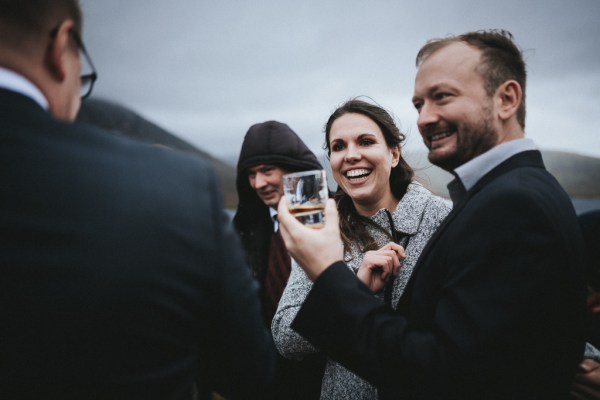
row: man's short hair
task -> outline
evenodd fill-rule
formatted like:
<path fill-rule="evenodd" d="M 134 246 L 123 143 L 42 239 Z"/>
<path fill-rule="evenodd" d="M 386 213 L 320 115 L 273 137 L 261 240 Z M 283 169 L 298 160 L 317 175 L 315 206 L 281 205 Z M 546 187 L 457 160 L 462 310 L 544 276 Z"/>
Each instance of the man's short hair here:
<path fill-rule="evenodd" d="M 0 0 L 0 46 L 7 46 L 16 50 L 31 45 L 39 44 L 39 38 L 49 34 L 58 24 L 67 19 L 73 19 L 77 32 L 81 34 L 82 26 L 82 15 L 79 0 Z"/>

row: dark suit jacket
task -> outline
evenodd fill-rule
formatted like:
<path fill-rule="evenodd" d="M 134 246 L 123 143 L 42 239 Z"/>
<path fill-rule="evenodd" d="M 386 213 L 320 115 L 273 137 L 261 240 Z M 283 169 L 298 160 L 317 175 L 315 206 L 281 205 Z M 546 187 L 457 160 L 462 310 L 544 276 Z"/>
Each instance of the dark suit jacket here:
<path fill-rule="evenodd" d="M 274 362 L 274 347 L 260 315 L 257 286 L 245 264 L 238 240 L 222 210 L 215 174 L 204 162 L 171 150 L 138 143 L 83 124 L 65 124 L 54 119 L 29 98 L 0 89 L 0 366 L 0 398 L 121 399 L 189 399 L 196 381 L 198 398 L 206 398 L 213 388 L 228 396 L 248 396 L 267 382 Z"/>
<path fill-rule="evenodd" d="M 452 211 L 425 248 L 395 313 L 370 294 L 341 262 L 331 266 L 318 279 L 292 326 L 301 334 L 340 362 L 378 386 L 381 398 L 424 399 L 565 399 L 572 375 L 583 354 L 584 338 L 582 325 L 585 293 L 581 257 L 582 245 L 575 214 L 569 199 L 556 181 L 545 169 L 539 151 L 530 151 L 515 155 L 488 173 L 469 192 L 465 201 Z"/>

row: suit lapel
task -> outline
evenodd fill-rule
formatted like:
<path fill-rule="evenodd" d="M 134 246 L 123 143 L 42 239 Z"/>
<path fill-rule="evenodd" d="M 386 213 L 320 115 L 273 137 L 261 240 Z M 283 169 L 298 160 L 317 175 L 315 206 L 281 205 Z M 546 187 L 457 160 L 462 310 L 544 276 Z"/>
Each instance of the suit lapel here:
<path fill-rule="evenodd" d="M 475 195 L 496 178 L 516 168 L 529 167 L 545 168 L 540 151 L 535 150 L 531 150 L 519 153 L 507 159 L 482 177 L 471 189 L 467 191 L 465 200 L 461 202 L 448 215 L 432 236 L 422 251 L 410 277 L 403 295 L 399 302 L 402 303 L 410 297 L 411 288 L 416 276 L 419 272 L 428 262 L 428 258 L 431 254 L 437 242 L 456 217 Z"/>

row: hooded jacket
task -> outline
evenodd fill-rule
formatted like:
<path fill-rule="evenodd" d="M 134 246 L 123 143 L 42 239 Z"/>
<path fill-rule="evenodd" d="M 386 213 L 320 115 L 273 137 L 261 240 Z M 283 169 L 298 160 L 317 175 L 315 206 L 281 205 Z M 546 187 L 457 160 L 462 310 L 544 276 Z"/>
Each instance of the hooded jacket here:
<path fill-rule="evenodd" d="M 250 187 L 248 176 L 248 168 L 262 164 L 271 164 L 284 168 L 290 172 L 302 171 L 323 168 L 314 154 L 288 125 L 275 121 L 269 121 L 251 126 L 245 136 L 238 161 L 236 183 L 238 198 L 238 208 L 233 220 L 235 228 L 240 236 L 248 262 L 261 285 L 261 299 L 263 294 L 262 288 L 266 274 L 270 239 L 273 232 L 273 226 L 268 208 L 258 196 L 255 190 Z"/>

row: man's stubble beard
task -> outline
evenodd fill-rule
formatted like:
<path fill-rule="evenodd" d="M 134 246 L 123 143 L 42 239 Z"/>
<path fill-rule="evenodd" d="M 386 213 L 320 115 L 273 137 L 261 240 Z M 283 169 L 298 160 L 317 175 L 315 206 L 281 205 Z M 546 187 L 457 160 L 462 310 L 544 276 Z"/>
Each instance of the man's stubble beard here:
<path fill-rule="evenodd" d="M 497 144 L 498 136 L 497 132 L 493 125 L 493 120 L 491 111 L 489 106 L 484 106 L 481 111 L 482 117 L 477 124 L 466 123 L 458 124 L 448 124 L 450 128 L 456 131 L 456 150 L 452 153 L 438 158 L 432 157 L 430 152 L 429 162 L 447 171 L 452 171 L 469 161 L 493 148 Z"/>

